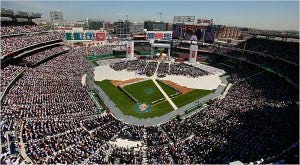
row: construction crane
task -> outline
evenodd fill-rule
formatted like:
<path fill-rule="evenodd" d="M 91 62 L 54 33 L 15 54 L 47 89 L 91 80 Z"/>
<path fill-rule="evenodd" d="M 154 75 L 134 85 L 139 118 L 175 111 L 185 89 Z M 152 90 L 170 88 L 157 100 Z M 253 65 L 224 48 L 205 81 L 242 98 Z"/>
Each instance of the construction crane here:
<path fill-rule="evenodd" d="M 162 15 L 163 13 L 161 11 L 156 13 L 160 15 L 160 20 L 161 22 Z"/>
<path fill-rule="evenodd" d="M 128 14 L 122 13 L 114 13 L 118 15 L 126 16 L 126 20 L 128 20 Z"/>

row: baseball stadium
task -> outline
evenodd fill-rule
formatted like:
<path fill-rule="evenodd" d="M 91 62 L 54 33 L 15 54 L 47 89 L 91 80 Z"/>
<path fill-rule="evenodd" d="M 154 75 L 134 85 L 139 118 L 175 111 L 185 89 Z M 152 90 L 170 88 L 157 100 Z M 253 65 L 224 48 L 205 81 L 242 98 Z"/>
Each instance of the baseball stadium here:
<path fill-rule="evenodd" d="M 36 20 L 42 19 L 42 13 L 19 11 L 7 8 L 1 8 L 1 159 L 1 164 L 232 164 L 299 164 L 299 35 L 221 25 L 215 25 L 212 19 L 195 19 L 195 16 L 175 16 L 172 26 L 158 22 L 144 21 L 144 31 L 126 33 L 126 27 L 120 32 L 118 28 L 127 26 L 128 20 L 114 22 L 115 28 L 110 29 L 108 23 L 105 28 L 93 29 L 91 23 L 81 28 L 69 25 L 59 26 L 59 21 L 55 22 L 54 16 L 59 17 L 61 11 L 51 10 L 51 26 L 40 24 Z M 156 23 L 167 29 L 152 30 L 149 23 Z M 137 23 L 129 23 L 128 27 L 134 27 Z"/>

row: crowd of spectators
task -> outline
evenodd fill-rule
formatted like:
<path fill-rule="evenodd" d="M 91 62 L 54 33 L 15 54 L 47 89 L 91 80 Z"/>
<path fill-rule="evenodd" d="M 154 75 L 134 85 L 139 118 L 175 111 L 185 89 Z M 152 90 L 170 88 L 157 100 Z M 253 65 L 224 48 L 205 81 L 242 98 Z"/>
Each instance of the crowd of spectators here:
<path fill-rule="evenodd" d="M 80 123 L 89 131 L 93 130 L 95 128 L 101 127 L 105 127 L 107 123 L 109 126 L 110 122 L 113 122 L 113 117 L 108 115 L 109 116 L 96 116 L 92 118 L 87 119 L 89 120 L 84 120 Z"/>
<path fill-rule="evenodd" d="M 28 156 L 37 163 L 64 163 L 71 164 L 75 162 L 82 163 L 87 160 L 95 162 L 99 162 L 99 154 L 101 154 L 101 162 L 108 161 L 104 159 L 102 150 L 105 150 L 108 141 L 116 137 L 118 132 L 124 127 L 124 124 L 119 121 L 114 119 L 110 114 L 100 116 L 95 113 L 93 116 L 87 116 L 81 121 L 76 118 L 71 118 L 67 120 L 63 119 L 55 119 L 57 124 L 52 123 L 52 124 L 47 123 L 48 127 L 46 126 L 41 128 L 31 127 L 37 129 L 35 130 L 29 129 L 31 133 L 37 130 L 42 130 L 42 128 L 49 128 L 47 132 L 51 134 L 43 134 L 35 139 L 27 140 L 26 147 Z M 56 128 L 58 130 L 55 130 L 55 125 L 60 125 L 60 127 Z M 97 123 L 94 125 L 88 125 L 93 123 Z M 28 127 L 26 130 L 28 131 Z"/>
<path fill-rule="evenodd" d="M 144 152 L 141 148 L 127 147 L 119 147 L 113 146 L 110 155 L 110 160 L 109 162 L 113 164 L 142 164 L 143 158 L 143 152 Z"/>
<path fill-rule="evenodd" d="M 46 31 L 45 30 L 42 26 L 34 25 L 25 25 L 23 26 L 5 26 L 1 27 L 1 36 L 7 35 L 11 35 L 27 33 L 40 32 Z"/>
<path fill-rule="evenodd" d="M 109 65 L 113 63 L 117 63 L 123 61 L 124 61 L 124 59 L 116 58 L 111 58 L 113 59 L 109 59 L 101 60 L 97 61 L 97 64 L 101 65 L 99 66 L 104 66 Z"/>
<path fill-rule="evenodd" d="M 105 145 L 104 145 L 90 157 L 87 161 L 88 164 L 106 164 L 110 163 L 108 162 L 109 160 L 107 159 L 107 155 L 104 151 L 108 150 L 109 146 L 110 145 L 106 143 Z M 54 161 L 53 163 L 55 163 Z"/>
<path fill-rule="evenodd" d="M 104 125 L 98 127 L 94 130 L 92 132 L 88 132 L 84 129 L 85 134 L 83 135 L 75 135 L 78 140 L 78 141 L 71 145 L 64 148 L 57 154 L 53 154 L 50 158 L 46 163 L 64 163 L 71 164 L 75 162 L 80 163 L 82 163 L 88 159 L 92 156 L 101 148 L 105 145 L 106 142 L 116 136 L 118 132 L 124 125 L 119 121 L 114 119 L 110 122 L 112 123 L 107 123 Z M 102 119 L 106 120 L 109 118 L 104 117 Z M 112 117 L 109 115 L 107 115 L 107 117 Z M 67 139 L 71 139 L 73 138 L 69 138 Z"/>
<path fill-rule="evenodd" d="M 117 61 L 119 62 L 111 63 L 110 66 L 111 68 L 117 71 L 121 71 L 122 70 L 127 69 L 128 64 L 127 61 Z"/>
<path fill-rule="evenodd" d="M 180 75 L 194 77 L 194 78 L 197 77 L 202 76 L 210 74 L 209 73 L 196 67 L 183 63 L 174 63 L 170 65 L 170 71 L 169 71 L 171 75 Z"/>
<path fill-rule="evenodd" d="M 24 67 L 14 65 L 10 65 L 2 64 L 1 67 L 1 92 L 3 92 L 11 81 L 15 78 L 16 75 L 20 73 L 23 69 Z"/>
<path fill-rule="evenodd" d="M 246 41 L 246 50 L 248 50 L 262 53 L 275 57 L 284 59 L 291 62 L 295 63 L 299 65 L 299 43 L 297 42 L 286 42 L 273 40 L 265 39 L 253 38 Z M 243 49 L 244 47 L 244 43 L 242 43 L 238 46 Z"/>
<path fill-rule="evenodd" d="M 112 47 L 106 46 L 102 46 L 104 47 L 96 46 L 98 47 L 94 46 L 96 47 L 89 47 L 88 50 L 88 55 L 91 56 L 100 55 L 110 53 L 112 53 Z"/>
<path fill-rule="evenodd" d="M 174 163 L 171 156 L 168 152 L 168 149 L 166 147 L 162 146 L 157 146 L 153 147 L 148 147 L 146 151 L 147 153 L 147 157 L 149 165 L 150 164 L 174 164 Z"/>
<path fill-rule="evenodd" d="M 143 128 L 142 126 L 133 126 L 125 125 L 123 129 L 119 132 L 119 138 L 129 139 L 137 141 L 142 140 L 143 138 L 144 133 Z"/>
<path fill-rule="evenodd" d="M 56 47 L 55 47 L 43 50 L 39 52 L 33 54 L 24 58 L 25 61 L 32 63 L 36 63 L 41 60 L 54 55 L 58 53 L 65 51 L 64 46 L 58 46 Z"/>
<path fill-rule="evenodd" d="M 154 127 L 147 127 L 146 131 L 147 133 L 147 137 L 145 139 L 147 146 L 156 146 L 165 145 L 169 143 L 169 138 L 165 132 L 160 128 Z"/>
<path fill-rule="evenodd" d="M 148 62 L 148 63 L 145 68 L 144 71 L 144 72 L 147 76 L 151 76 L 155 73 L 158 63 L 156 62 Z"/>
<path fill-rule="evenodd" d="M 158 67 L 158 72 L 157 70 L 158 75 L 180 75 L 192 77 L 196 77 L 208 75 L 211 72 L 206 71 L 197 65 L 188 64 L 182 63 L 160 63 L 160 65 Z"/>
<path fill-rule="evenodd" d="M 44 162 L 53 163 L 55 162 L 53 162 L 56 158 L 51 155 L 59 153 L 62 150 L 66 149 L 68 147 L 76 145 L 76 144 L 81 142 L 81 141 L 89 136 L 88 132 L 82 129 L 79 129 L 75 130 L 71 130 L 65 133 L 63 133 L 53 136 L 46 137 L 33 141 L 31 140 L 26 142 L 26 153 L 30 159 L 31 159 L 35 162 L 40 164 Z M 55 161 L 58 162 L 58 160 Z"/>
<path fill-rule="evenodd" d="M 239 59 L 245 61 L 269 68 L 279 73 L 285 77 L 289 78 L 291 80 L 296 84 L 300 83 L 299 82 L 299 69 L 298 71 L 299 65 L 295 64 L 291 64 L 281 60 L 277 58 L 274 58 L 270 56 L 260 55 L 256 53 L 250 52 L 246 52 L 242 53 L 241 51 L 235 50 L 226 50 L 222 52 L 219 50 L 220 51 L 216 53 L 225 53 L 225 55 L 231 56 Z"/>
<path fill-rule="evenodd" d="M 118 71 L 126 69 L 130 71 L 134 71 L 138 73 L 139 74 L 144 74 L 148 76 L 152 76 L 155 72 L 157 68 L 157 72 L 158 76 L 173 75 L 180 75 L 193 77 L 197 77 L 207 75 L 210 73 L 208 72 L 203 70 L 198 67 L 197 67 L 183 63 L 169 63 L 161 62 L 158 66 L 158 62 L 154 61 L 149 61 L 143 60 L 138 60 L 120 61 L 113 63 L 110 64 L 110 67 L 117 71 Z"/>
<path fill-rule="evenodd" d="M 182 54 L 178 54 L 178 60 L 187 61 L 189 60 L 189 56 L 191 56 L 187 53 L 180 53 Z M 198 56 L 197 54 L 196 61 L 200 62 L 204 62 L 207 58 L 206 56 L 202 56 L 202 55 L 206 55 L 203 53 L 202 52 L 200 57 L 200 55 Z M 198 54 L 200 54 L 199 52 Z"/>
<path fill-rule="evenodd" d="M 1 103 L 1 162 L 9 164 L 23 161 L 19 151 L 24 147 L 27 155 L 35 164 L 48 164 L 97 163 L 102 164 L 111 163 L 142 164 L 145 157 L 148 164 L 191 164 L 214 163 L 227 163 L 237 160 L 247 163 L 260 160 L 264 163 L 269 163 L 286 158 L 281 152 L 298 141 L 299 118 L 298 113 L 298 92 L 285 82 L 277 77 L 256 68 L 244 66 L 230 75 L 229 81 L 232 85 L 224 99 L 217 99 L 210 102 L 209 107 L 183 120 L 174 119 L 164 124 L 153 127 L 139 127 L 126 124 L 116 119 L 109 113 L 100 113 L 90 98 L 86 87 L 81 83 L 82 75 L 88 70 L 88 63 L 83 59 L 84 49 L 71 49 L 70 51 L 40 65 L 34 68 L 27 68 L 23 75 L 11 88 Z M 116 62 L 110 66 L 117 70 L 129 69 L 153 74 L 158 67 L 159 73 L 177 74 L 195 77 L 209 73 L 195 67 L 183 63 L 165 64 L 157 66 L 159 62 L 150 62 L 142 60 Z M 127 139 L 133 141 L 142 141 L 145 146 L 134 148 L 115 146 L 108 143 L 117 138 Z M 5 74 L 9 75 L 14 74 L 16 66 L 6 66 Z"/>
<path fill-rule="evenodd" d="M 23 140 L 24 142 L 45 138 L 45 137 L 63 133 L 69 130 L 75 130 L 75 129 L 80 127 L 80 123 L 75 119 L 66 119 L 55 118 L 51 119 L 39 119 L 41 120 L 30 119 L 26 120 L 22 134 Z"/>
<path fill-rule="evenodd" d="M 127 62 L 127 70 L 132 71 L 136 71 L 138 73 L 143 74 L 143 72 L 147 64 L 147 61 L 143 60 L 131 60 Z"/>
<path fill-rule="evenodd" d="M 43 43 L 49 41 L 56 40 L 60 40 L 64 39 L 64 35 L 62 33 L 56 32 L 48 32 L 50 33 L 34 34 L 30 34 L 22 36 L 18 36 L 3 38 L 1 40 L 1 56 L 11 53 L 12 53 L 18 50 L 29 46 Z"/>
<path fill-rule="evenodd" d="M 163 76 L 170 73 L 169 68 L 170 70 L 170 63 L 162 62 L 161 62 L 158 67 L 157 74 L 159 76 Z"/>
<path fill-rule="evenodd" d="M 59 162 L 64 163 L 81 162 L 86 159 L 98 149 L 106 141 L 112 138 L 124 125 L 119 121 L 114 119 L 111 115 L 99 116 L 98 112 L 81 83 L 81 77 L 87 67 L 87 64 L 80 55 L 83 51 L 77 50 L 72 51 L 58 57 L 35 68 L 28 68 L 23 76 L 12 88 L 2 103 L 2 130 L 4 133 L 8 130 L 14 130 L 14 125 L 20 124 L 13 122 L 24 119 L 24 124 L 22 134 L 22 139 L 25 145 L 27 155 L 36 163 L 48 163 Z M 2 144 L 6 144 L 6 138 L 15 143 L 11 143 L 11 150 L 2 146 L 2 153 L 19 154 L 18 137 L 11 138 L 10 132 L 2 136 Z M 127 127 L 121 134 L 122 137 L 130 137 L 136 139 L 141 139 L 139 128 L 133 128 Z M 137 133 L 131 133 L 133 129 Z"/>
<path fill-rule="evenodd" d="M 2 153 L 8 153 L 11 155 L 18 154 L 19 144 L 20 137 L 17 133 L 20 124 L 26 123 L 29 129 L 25 126 L 24 133 L 25 141 L 56 133 L 61 129 L 57 122 L 42 120 L 44 118 L 50 118 L 54 116 L 67 117 L 71 117 L 94 114 L 96 110 L 96 107 L 90 99 L 82 85 L 80 79 L 87 65 L 83 58 L 78 58 L 78 52 L 75 50 L 54 60 L 49 61 L 35 68 L 27 68 L 23 75 L 11 88 L 4 99 L 1 104 L 1 132 L 4 132 L 2 139 L 10 139 L 2 141 Z M 41 118 L 42 121 L 31 121 L 30 118 Z M 74 125 L 69 122 L 68 125 L 73 128 L 76 125 Z M 10 135 L 15 135 L 12 137 L 8 136 Z M 28 121 L 24 121 L 26 118 Z"/>
<path fill-rule="evenodd" d="M 269 62 L 267 62 L 263 65 L 271 69 L 277 72 L 283 76 L 286 77 L 296 84 L 299 84 L 299 65 L 288 64 L 281 60 L 275 59 Z"/>
<path fill-rule="evenodd" d="M 144 74 L 145 73 L 145 69 L 147 69 L 144 67 L 148 66 L 147 63 L 149 64 L 150 62 L 149 63 L 145 60 L 121 60 L 123 61 L 118 61 L 114 63 L 112 63 L 111 62 L 110 67 L 113 69 L 117 71 L 120 71 L 125 69 L 130 71 L 134 71 L 140 74 Z"/>
<path fill-rule="evenodd" d="M 175 163 L 181 164 L 208 163 L 228 163 L 234 160 L 239 160 L 243 162 L 254 162 L 263 158 L 265 162 L 270 162 L 283 150 L 297 141 L 299 121 L 298 114 L 298 106 L 296 103 L 298 97 L 297 92 L 275 76 L 266 74 L 255 69 L 256 73 L 252 71 L 243 72 L 233 75 L 230 80 L 233 84 L 225 98 L 221 100 L 216 100 L 212 102 L 208 109 L 206 109 L 181 122 L 174 120 L 161 126 L 165 132 L 166 132 L 172 143 L 168 146 L 169 152 L 172 156 Z M 162 142 L 157 139 L 156 142 Z"/>
<path fill-rule="evenodd" d="M 93 56 L 106 54 L 111 53 L 113 53 L 113 50 L 125 50 L 125 46 L 113 45 L 108 45 L 104 46 L 92 46 L 88 48 L 88 56 Z"/>

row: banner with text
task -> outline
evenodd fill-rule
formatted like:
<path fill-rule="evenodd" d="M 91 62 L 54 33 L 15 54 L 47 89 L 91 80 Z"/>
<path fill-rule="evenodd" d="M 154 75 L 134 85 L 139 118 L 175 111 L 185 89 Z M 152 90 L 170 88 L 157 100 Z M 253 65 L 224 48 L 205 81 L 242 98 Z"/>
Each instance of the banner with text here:
<path fill-rule="evenodd" d="M 96 41 L 105 41 L 106 39 L 106 33 L 104 32 L 96 32 Z"/>

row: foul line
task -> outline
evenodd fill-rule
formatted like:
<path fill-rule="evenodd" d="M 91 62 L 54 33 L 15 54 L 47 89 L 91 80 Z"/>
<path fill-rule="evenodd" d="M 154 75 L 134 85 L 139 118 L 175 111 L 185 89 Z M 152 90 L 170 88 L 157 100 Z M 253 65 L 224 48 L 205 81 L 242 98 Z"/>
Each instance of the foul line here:
<path fill-rule="evenodd" d="M 176 105 L 174 103 L 165 92 L 157 82 L 155 79 L 152 79 L 155 84 L 164 96 L 169 103 L 170 103 L 174 110 L 177 109 L 178 109 Z"/>

